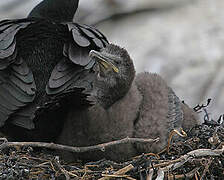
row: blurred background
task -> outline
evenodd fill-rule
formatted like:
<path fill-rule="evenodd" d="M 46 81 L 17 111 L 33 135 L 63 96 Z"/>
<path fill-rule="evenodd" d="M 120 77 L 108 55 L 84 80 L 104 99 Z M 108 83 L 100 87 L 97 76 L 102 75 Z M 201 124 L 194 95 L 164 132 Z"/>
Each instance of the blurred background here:
<path fill-rule="evenodd" d="M 206 103 L 208 98 L 213 98 L 210 107 L 211 116 L 215 119 L 224 113 L 224 29 L 224 1 L 216 0 L 80 0 L 80 5 L 75 17 L 76 22 L 94 25 L 108 37 L 109 41 L 126 48 L 130 54 L 134 61 L 137 72 L 147 71 L 150 72 L 156 72 L 160 74 L 174 90 L 179 97 L 192 107 L 199 103 Z M 15 18 L 19 18 L 26 17 L 30 10 L 42 0 L 0 0 L 0 19 Z"/>

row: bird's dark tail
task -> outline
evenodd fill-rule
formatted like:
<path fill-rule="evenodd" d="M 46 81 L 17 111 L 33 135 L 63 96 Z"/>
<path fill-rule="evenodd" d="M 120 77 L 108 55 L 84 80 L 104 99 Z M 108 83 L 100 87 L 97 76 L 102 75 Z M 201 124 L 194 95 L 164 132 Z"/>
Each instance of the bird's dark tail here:
<path fill-rule="evenodd" d="M 33 8 L 31 12 L 29 13 L 28 17 L 32 17 L 48 19 L 52 21 L 59 22 L 72 22 L 75 14 L 78 7 L 79 0 L 43 0 L 43 1 Z"/>

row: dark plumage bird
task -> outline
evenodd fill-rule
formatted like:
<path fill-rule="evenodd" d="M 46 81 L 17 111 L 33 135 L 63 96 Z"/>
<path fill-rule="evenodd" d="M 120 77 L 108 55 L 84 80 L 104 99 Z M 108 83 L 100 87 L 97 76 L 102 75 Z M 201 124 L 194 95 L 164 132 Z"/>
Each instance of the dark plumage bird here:
<path fill-rule="evenodd" d="M 71 23 L 78 1 L 66 0 L 45 0 L 32 11 L 28 18 L 17 20 L 7 20 L 0 22 L 0 121 L 1 131 L 20 141 L 24 140 L 55 141 L 62 144 L 77 146 L 88 146 L 128 137 L 140 137 L 151 138 L 160 137 L 160 143 L 151 145 L 130 144 L 117 147 L 100 153 L 76 154 L 65 153 L 64 156 L 71 160 L 75 158 L 89 159 L 99 159 L 104 157 L 116 160 L 124 160 L 141 152 L 158 151 L 166 145 L 169 132 L 173 129 L 180 130 L 181 127 L 196 123 L 193 110 L 181 103 L 179 99 L 160 77 L 156 74 L 142 73 L 135 77 L 135 70 L 132 60 L 126 50 L 108 42 L 104 35 L 94 28 L 89 26 Z"/>
<path fill-rule="evenodd" d="M 172 130 L 176 130 L 180 132 L 182 128 L 184 129 L 189 128 L 198 123 L 198 119 L 196 113 L 185 104 L 182 103 L 172 90 L 158 74 L 145 73 L 141 73 L 135 76 L 134 66 L 131 58 L 126 50 L 114 45 L 108 45 L 106 48 L 102 48 L 100 52 L 91 50 L 90 55 L 92 57 L 106 60 L 117 66 L 119 72 L 109 71 L 98 77 L 98 83 L 102 84 L 101 88 L 104 89 L 108 87 L 108 83 L 110 84 L 108 90 L 103 91 L 107 93 L 97 93 L 103 95 L 105 104 L 98 103 L 89 108 L 78 111 L 74 111 L 72 107 L 69 112 L 63 129 L 61 134 L 57 141 L 58 143 L 75 146 L 87 146 L 94 145 L 120 139 L 127 137 L 146 138 L 160 138 L 159 143 L 151 144 L 127 144 L 105 149 L 105 151 L 77 154 L 65 152 L 63 154 L 64 158 L 68 160 L 74 160 L 78 158 L 89 160 L 95 160 L 105 158 L 118 161 L 122 161 L 145 152 L 158 152 L 165 148 L 167 144 L 169 135 Z M 114 103 L 108 103 L 106 102 L 112 100 L 119 96 Z M 108 100 L 108 93 L 112 95 Z"/>
<path fill-rule="evenodd" d="M 104 68 L 108 70 L 117 71 L 116 67 L 104 60 L 89 57 L 90 50 L 99 50 L 107 46 L 108 42 L 105 36 L 95 28 L 71 22 L 78 5 L 78 0 L 45 0 L 34 8 L 27 18 L 15 20 L 5 20 L 0 22 L 0 122 L 1 131 L 9 135 L 17 140 L 31 140 L 52 141 L 60 132 L 69 107 L 74 107 L 74 110 L 85 108 L 97 102 L 108 105 L 118 98 L 113 99 L 107 103 L 103 101 L 105 97 L 93 98 L 94 94 L 101 85 L 95 83 L 99 67 Z M 91 96 L 90 101 L 87 96 Z"/>

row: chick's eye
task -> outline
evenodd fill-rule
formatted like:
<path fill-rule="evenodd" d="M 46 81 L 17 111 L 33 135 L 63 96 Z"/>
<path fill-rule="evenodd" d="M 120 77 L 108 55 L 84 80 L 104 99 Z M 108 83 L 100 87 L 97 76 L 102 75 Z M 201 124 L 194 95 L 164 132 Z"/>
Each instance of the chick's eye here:
<path fill-rule="evenodd" d="M 122 64 L 121 63 L 121 61 L 114 61 L 116 65 Z"/>
<path fill-rule="evenodd" d="M 121 57 L 117 57 L 114 59 L 114 63 L 118 65 L 122 63 L 122 58 Z"/>

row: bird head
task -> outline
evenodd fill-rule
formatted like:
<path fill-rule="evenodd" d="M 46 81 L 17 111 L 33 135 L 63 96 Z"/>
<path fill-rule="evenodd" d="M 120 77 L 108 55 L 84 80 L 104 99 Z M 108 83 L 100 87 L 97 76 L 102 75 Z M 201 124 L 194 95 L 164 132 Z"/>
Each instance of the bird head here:
<path fill-rule="evenodd" d="M 91 50 L 88 55 L 95 60 L 95 64 L 94 69 L 97 75 L 95 84 L 96 90 L 96 98 L 99 103 L 105 108 L 109 107 L 126 94 L 130 88 L 133 80 L 135 76 L 135 71 L 134 67 L 133 62 L 128 53 L 125 49 L 113 44 L 109 44 L 104 48 L 99 51 Z"/>

